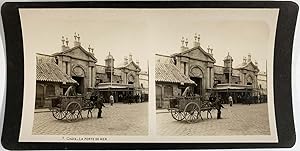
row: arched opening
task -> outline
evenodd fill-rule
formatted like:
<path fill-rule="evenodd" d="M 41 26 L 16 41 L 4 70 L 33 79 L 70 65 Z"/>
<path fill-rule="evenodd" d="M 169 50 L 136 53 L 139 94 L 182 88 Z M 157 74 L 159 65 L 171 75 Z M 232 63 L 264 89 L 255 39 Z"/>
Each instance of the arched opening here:
<path fill-rule="evenodd" d="M 252 85 L 253 83 L 253 79 L 250 75 L 247 77 L 247 81 L 246 84 L 248 85 Z"/>
<path fill-rule="evenodd" d="M 195 95 L 200 95 L 201 97 L 203 90 L 203 76 L 204 78 L 202 70 L 201 71 L 200 67 L 193 67 L 191 70 L 190 75 L 190 79 L 194 81 L 196 84 L 196 86 L 192 88 L 194 89 L 192 90 Z"/>
<path fill-rule="evenodd" d="M 73 70 L 73 74 L 72 78 L 77 81 L 79 85 L 76 86 L 76 93 L 83 94 L 84 92 L 84 81 L 85 73 L 84 68 L 80 65 L 78 65 L 74 67 Z"/>

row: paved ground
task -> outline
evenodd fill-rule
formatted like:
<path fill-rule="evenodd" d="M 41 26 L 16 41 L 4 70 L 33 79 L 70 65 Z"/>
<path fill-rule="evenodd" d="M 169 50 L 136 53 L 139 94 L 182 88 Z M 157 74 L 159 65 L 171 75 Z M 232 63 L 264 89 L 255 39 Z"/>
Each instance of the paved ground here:
<path fill-rule="evenodd" d="M 93 118 L 86 118 L 87 111 L 84 111 L 83 114 L 84 119 L 72 123 L 62 120 L 57 120 L 53 117 L 51 112 L 42 112 L 34 114 L 34 118 L 33 135 L 135 135 L 148 135 L 148 103 L 128 104 L 115 103 L 112 107 L 105 103 L 106 108 L 103 108 L 103 118 L 97 119 L 96 117 L 98 112 L 97 108 L 93 110 Z"/>
<path fill-rule="evenodd" d="M 161 111 L 157 112 L 157 129 L 158 135 L 171 136 L 193 136 L 191 135 L 198 136 L 208 135 L 215 136 L 238 135 L 270 135 L 268 116 L 267 104 L 265 103 L 263 104 L 250 104 L 252 105 L 234 104 L 232 108 L 228 105 L 222 105 L 226 108 L 222 110 L 222 119 L 216 119 L 217 110 L 213 111 L 213 119 L 206 119 L 203 113 L 204 120 L 197 123 L 189 124 L 183 121 L 182 122 L 176 121 L 173 119 L 170 113 L 163 112 Z"/>

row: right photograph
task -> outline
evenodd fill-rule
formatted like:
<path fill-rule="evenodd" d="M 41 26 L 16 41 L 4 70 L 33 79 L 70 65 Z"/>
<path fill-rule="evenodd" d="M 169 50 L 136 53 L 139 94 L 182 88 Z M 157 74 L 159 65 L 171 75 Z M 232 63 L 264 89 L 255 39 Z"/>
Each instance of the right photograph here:
<path fill-rule="evenodd" d="M 268 77 L 273 75 L 268 75 L 268 63 L 272 63 L 271 56 L 273 49 L 276 25 L 276 18 L 275 16 L 273 27 L 269 23 L 262 20 L 262 17 L 254 17 L 256 13 L 251 11 L 241 18 L 241 16 L 235 18 L 234 11 L 224 11 L 223 18 L 213 17 L 206 16 L 204 20 L 192 18 L 190 20 L 190 24 L 178 23 L 177 39 L 169 35 L 174 44 L 169 50 L 159 50 L 155 56 L 155 80 L 156 102 L 156 119 L 157 135 L 164 136 L 244 136 L 271 135 L 269 111 L 269 101 L 274 102 L 268 99 L 268 86 L 269 84 Z M 183 36 L 178 36 L 180 32 Z M 185 17 L 185 21 L 189 20 Z"/>

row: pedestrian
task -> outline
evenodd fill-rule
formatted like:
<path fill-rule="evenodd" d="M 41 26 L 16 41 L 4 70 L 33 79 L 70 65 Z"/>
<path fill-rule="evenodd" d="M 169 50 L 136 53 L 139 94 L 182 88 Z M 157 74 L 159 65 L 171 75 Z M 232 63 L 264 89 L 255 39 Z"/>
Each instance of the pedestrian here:
<path fill-rule="evenodd" d="M 100 95 L 97 99 L 96 103 L 95 104 L 98 109 L 98 114 L 97 118 L 102 118 L 102 115 L 101 117 L 102 113 L 102 107 L 106 107 L 105 106 L 103 102 L 104 99 L 102 95 Z"/>
<path fill-rule="evenodd" d="M 234 105 L 233 104 L 233 99 L 230 95 L 229 98 L 228 98 L 230 106 Z"/>
<path fill-rule="evenodd" d="M 214 105 L 216 105 L 217 113 L 217 119 L 221 119 L 221 108 L 224 108 L 221 103 L 221 102 L 217 96 L 216 104 Z"/>
<path fill-rule="evenodd" d="M 114 102 L 114 98 L 112 94 L 111 94 L 109 98 L 111 106 L 113 106 Z"/>

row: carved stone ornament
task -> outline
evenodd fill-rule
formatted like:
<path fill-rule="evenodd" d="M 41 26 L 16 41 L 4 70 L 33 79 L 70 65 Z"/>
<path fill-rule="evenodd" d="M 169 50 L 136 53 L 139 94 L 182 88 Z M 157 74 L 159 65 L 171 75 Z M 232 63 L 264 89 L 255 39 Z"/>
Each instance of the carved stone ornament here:
<path fill-rule="evenodd" d="M 191 72 L 191 76 L 196 77 L 204 78 L 203 77 L 203 75 L 201 69 L 199 67 L 196 67 L 192 68 Z"/>
<path fill-rule="evenodd" d="M 85 76 L 84 69 L 83 68 L 79 66 L 75 66 L 73 69 L 73 71 L 74 75 L 80 77 L 84 77 Z"/>

